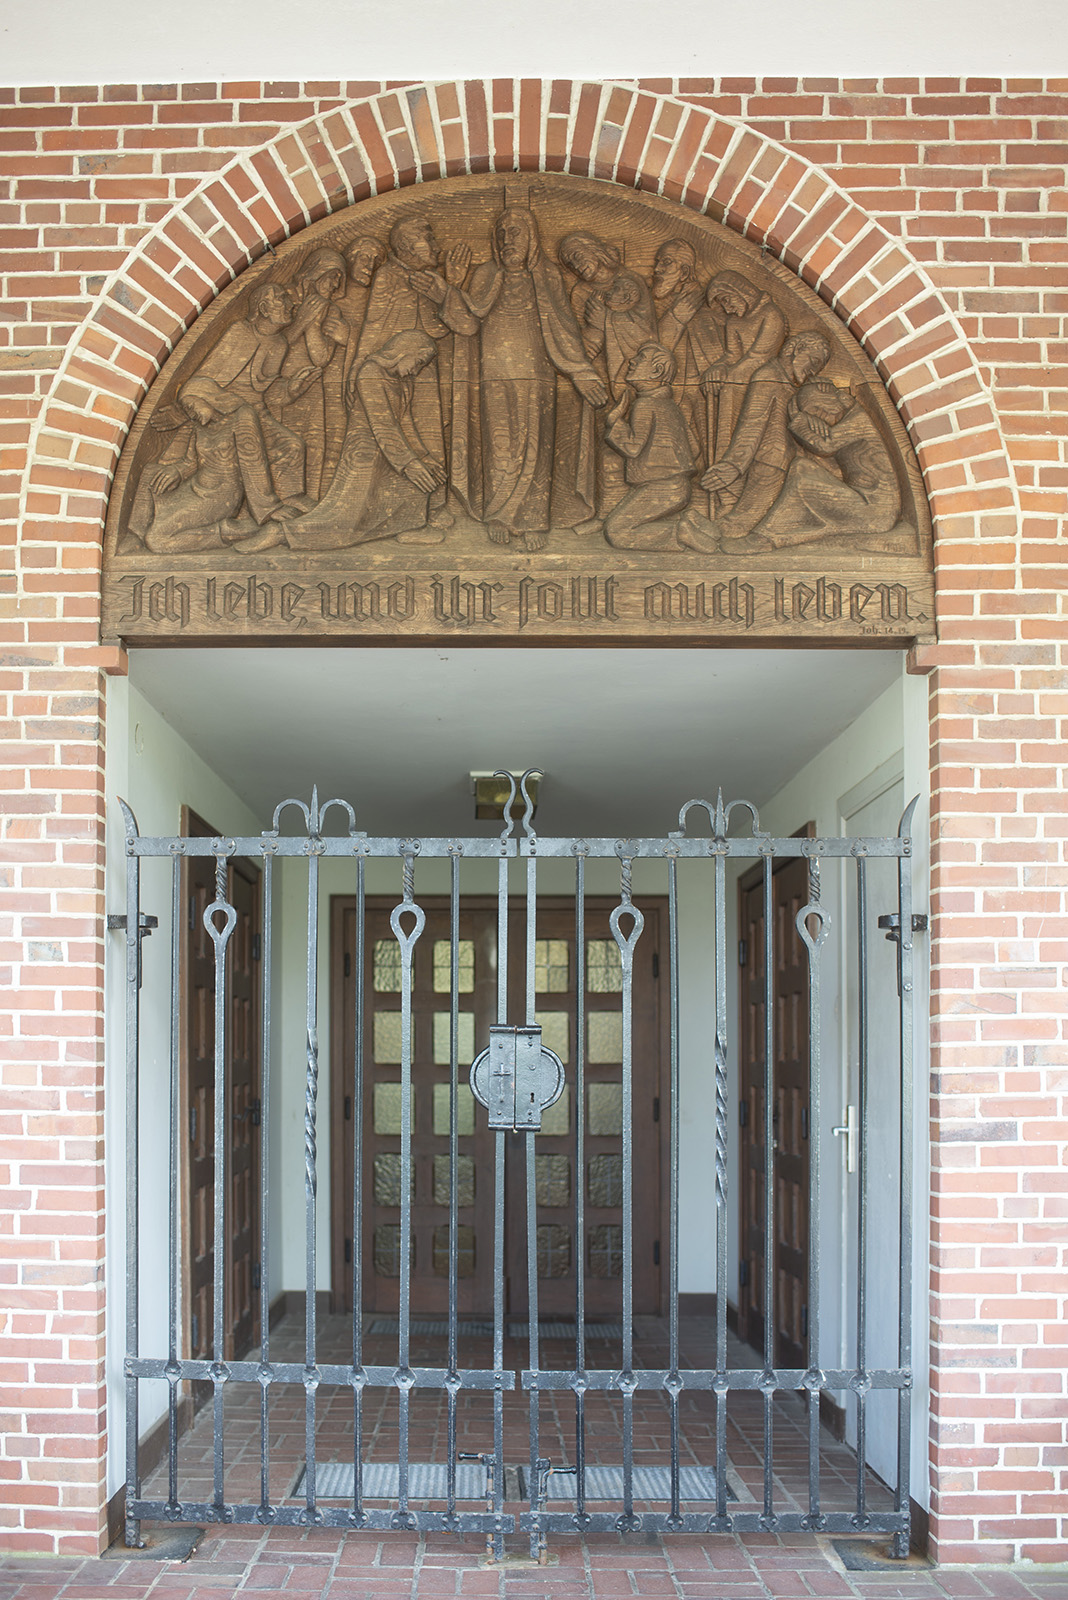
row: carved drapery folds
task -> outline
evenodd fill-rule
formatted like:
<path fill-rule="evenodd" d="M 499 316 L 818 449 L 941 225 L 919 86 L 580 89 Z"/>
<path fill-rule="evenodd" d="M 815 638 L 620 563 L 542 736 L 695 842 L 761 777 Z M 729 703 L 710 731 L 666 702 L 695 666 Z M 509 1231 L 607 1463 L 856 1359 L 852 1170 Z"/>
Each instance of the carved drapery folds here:
<path fill-rule="evenodd" d="M 902 425 L 869 362 L 833 314 L 785 268 L 721 226 L 668 201 L 567 176 L 454 178 L 370 200 L 317 224 L 242 274 L 187 334 L 153 386 L 122 453 L 109 511 L 105 556 L 104 635 L 115 638 L 472 636 L 511 637 L 917 637 L 933 632 L 930 525 L 918 469 Z"/>

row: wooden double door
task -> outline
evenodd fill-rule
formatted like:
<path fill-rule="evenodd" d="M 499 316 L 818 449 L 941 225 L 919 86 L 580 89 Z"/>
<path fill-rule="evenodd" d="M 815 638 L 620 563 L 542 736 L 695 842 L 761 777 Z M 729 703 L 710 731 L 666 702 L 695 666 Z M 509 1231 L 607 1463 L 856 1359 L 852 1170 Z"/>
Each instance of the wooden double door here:
<path fill-rule="evenodd" d="M 587 1316 L 618 1320 L 623 1302 L 622 973 L 608 918 L 615 901 L 587 899 L 585 951 L 576 952 L 573 903 L 539 900 L 535 943 L 536 1015 L 544 1042 L 564 1063 L 567 1084 L 559 1101 L 545 1113 L 536 1141 L 536 1250 L 539 1316 L 574 1315 L 577 1272 L 584 1272 Z M 412 1312 L 441 1315 L 448 1309 L 451 928 L 447 901 L 423 900 L 427 923 L 414 951 L 412 999 Z M 393 902 L 367 901 L 365 934 L 362 1246 L 362 1304 L 365 1311 L 397 1310 L 401 1248 L 401 973 L 398 947 L 388 924 Z M 458 1290 L 460 1314 L 482 1318 L 492 1314 L 494 1277 L 494 1138 L 468 1084 L 468 1070 L 497 1018 L 497 904 L 465 901 L 459 928 Z M 635 960 L 633 1032 L 634 1311 L 657 1312 L 660 1305 L 661 1120 L 660 1103 L 659 906 L 648 902 Z M 334 1110 L 334 1304 L 339 1309 L 351 1307 L 354 1210 L 354 1069 L 356 908 L 353 900 L 334 901 Z M 526 1134 L 506 1134 L 505 1303 L 509 1315 L 528 1312 Z M 509 912 L 509 1021 L 525 1020 L 525 904 Z M 583 1171 L 575 1170 L 577 1011 L 581 984 L 585 1010 Z M 582 1238 L 576 1228 L 576 1186 L 582 1183 L 585 1211 Z"/>
<path fill-rule="evenodd" d="M 797 913 L 808 901 L 808 861 L 794 857 L 777 865 L 772 878 L 772 1196 L 772 1256 L 774 1363 L 788 1369 L 808 1366 L 809 1163 L 810 1134 L 808 952 L 796 924 Z M 741 1191 L 740 1331 L 750 1345 L 762 1352 L 765 1338 L 766 1216 L 766 963 L 764 867 L 747 872 L 740 884 L 741 1095 L 740 1099 Z"/>
<path fill-rule="evenodd" d="M 261 943 L 260 874 L 250 862 L 238 861 L 226 865 L 226 894 L 237 915 L 226 953 L 225 1078 L 227 1191 L 224 1236 L 224 1359 L 240 1359 L 258 1337 L 260 1250 L 260 959 Z M 216 893 L 215 858 L 190 856 L 184 865 L 186 928 L 182 963 L 184 1020 L 182 1060 L 183 1137 L 181 1166 L 184 1208 L 183 1293 L 185 1346 L 194 1359 L 213 1357 L 216 1169 L 215 1152 L 215 946 L 203 918 Z M 214 837 L 216 832 L 193 813 L 186 813 L 184 833 Z"/>

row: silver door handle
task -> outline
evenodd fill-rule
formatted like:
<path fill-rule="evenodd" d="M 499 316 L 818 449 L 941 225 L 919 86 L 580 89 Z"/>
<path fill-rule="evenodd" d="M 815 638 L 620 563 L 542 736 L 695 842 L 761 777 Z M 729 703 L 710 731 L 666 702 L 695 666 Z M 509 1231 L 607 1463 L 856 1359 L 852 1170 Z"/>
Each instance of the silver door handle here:
<path fill-rule="evenodd" d="M 856 1172 L 856 1153 L 858 1129 L 856 1123 L 856 1108 L 852 1103 L 846 1106 L 843 1124 L 832 1127 L 832 1135 L 845 1137 L 846 1168 L 848 1175 Z"/>

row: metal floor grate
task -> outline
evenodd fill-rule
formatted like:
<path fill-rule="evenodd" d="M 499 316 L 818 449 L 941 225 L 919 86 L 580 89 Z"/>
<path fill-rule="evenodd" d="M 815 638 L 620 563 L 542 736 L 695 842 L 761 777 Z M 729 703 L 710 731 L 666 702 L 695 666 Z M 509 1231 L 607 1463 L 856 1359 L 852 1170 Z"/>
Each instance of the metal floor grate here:
<path fill-rule="evenodd" d="M 547 1340 L 575 1339 L 577 1331 L 575 1321 L 544 1321 L 539 1324 L 539 1338 Z M 409 1328 L 412 1334 L 446 1337 L 449 1331 L 448 1319 L 411 1318 Z M 622 1339 L 622 1323 L 586 1323 L 585 1328 L 586 1338 L 592 1340 Z M 461 1319 L 456 1327 L 460 1337 L 493 1337 L 493 1322 L 467 1319 Z M 366 1337 L 395 1335 L 400 1331 L 397 1317 L 375 1317 L 366 1328 Z M 521 1339 L 529 1339 L 529 1322 L 510 1322 L 506 1323 L 506 1337 Z"/>
<path fill-rule="evenodd" d="M 587 1502 L 622 1502 L 624 1478 L 622 1466 L 604 1465 L 587 1465 L 585 1473 L 585 1493 Z M 645 1467 L 635 1466 L 632 1475 L 634 1501 L 671 1502 L 671 1471 L 667 1466 Z M 708 1467 L 682 1466 L 680 1470 L 680 1498 L 684 1501 L 716 1501 L 716 1478 L 714 1470 Z M 551 1501 L 575 1501 L 577 1489 L 577 1472 L 573 1469 L 555 1469 L 548 1477 L 547 1498 Z M 728 1499 L 737 1499 L 728 1482 Z"/>
<path fill-rule="evenodd" d="M 352 1461 L 316 1463 L 316 1500 L 352 1500 L 355 1486 L 355 1469 Z M 445 1500 L 447 1496 L 447 1466 L 442 1463 L 410 1463 L 408 1470 L 408 1496 L 414 1500 Z M 364 1463 L 362 1477 L 362 1492 L 364 1500 L 393 1500 L 399 1497 L 400 1468 L 398 1463 Z M 465 1501 L 484 1501 L 486 1497 L 486 1468 L 480 1464 L 461 1463 L 456 1467 L 456 1498 Z M 301 1471 L 293 1492 L 294 1497 L 305 1494 L 306 1466 Z"/>

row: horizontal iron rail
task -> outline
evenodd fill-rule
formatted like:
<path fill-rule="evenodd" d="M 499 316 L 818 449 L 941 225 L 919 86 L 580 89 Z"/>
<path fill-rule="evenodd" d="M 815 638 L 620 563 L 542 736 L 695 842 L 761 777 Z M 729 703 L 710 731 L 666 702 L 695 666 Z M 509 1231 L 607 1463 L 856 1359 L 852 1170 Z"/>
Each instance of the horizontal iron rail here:
<path fill-rule="evenodd" d="M 262 1524 L 272 1526 L 300 1526 L 494 1533 L 503 1519 L 487 1511 L 454 1513 L 420 1510 L 400 1511 L 388 1508 L 356 1511 L 350 1506 L 318 1504 L 313 1512 L 304 1503 L 274 1504 L 265 1507 L 260 1504 L 148 1500 L 135 1499 L 127 1503 L 127 1514 L 136 1520 L 155 1520 L 188 1523 Z M 515 1518 L 504 1514 L 502 1532 L 515 1532 Z"/>
<path fill-rule="evenodd" d="M 680 1513 L 635 1511 L 626 1521 L 626 1530 L 633 1532 L 731 1533 L 798 1532 L 853 1533 L 860 1531 L 875 1533 L 900 1533 L 908 1528 L 908 1520 L 899 1513 L 878 1513 L 822 1512 L 817 1515 L 801 1512 L 780 1512 L 769 1515 L 757 1511 L 729 1513 L 723 1517 L 714 1513 Z M 622 1513 L 617 1510 L 606 1512 L 556 1512 L 522 1513 L 519 1519 L 520 1530 L 536 1527 L 546 1532 L 584 1532 L 621 1531 L 624 1525 Z"/>
<path fill-rule="evenodd" d="M 564 1372 L 558 1369 L 524 1370 L 520 1374 L 522 1388 L 616 1391 L 740 1391 L 841 1391 L 865 1392 L 869 1389 L 909 1389 L 913 1381 L 911 1372 L 901 1369 L 874 1370 L 837 1369 L 817 1371 L 788 1369 L 767 1372 L 759 1369 L 727 1369 L 723 1371 L 686 1368 L 673 1372 L 669 1369 L 634 1369 L 629 1373 L 618 1370 L 588 1369 L 581 1372 Z"/>
<path fill-rule="evenodd" d="M 127 854 L 135 857 L 216 856 L 260 857 L 400 858 L 413 855 L 420 859 L 541 857 L 629 859 L 800 857 L 804 858 L 909 857 L 913 851 L 910 838 L 880 837 L 774 838 L 762 835 L 718 839 L 714 837 L 592 838 L 536 838 L 532 841 L 494 838 L 436 838 L 372 837 L 363 835 L 329 836 L 222 836 L 214 837 L 130 837 L 126 843 Z"/>
<path fill-rule="evenodd" d="M 462 1389 L 515 1389 L 515 1373 L 510 1369 L 463 1369 L 451 1374 L 448 1368 L 399 1368 L 395 1366 L 365 1366 L 360 1369 L 344 1364 L 263 1363 L 252 1361 L 214 1362 L 210 1360 L 185 1359 L 175 1362 L 162 1358 L 128 1358 L 124 1367 L 124 1376 L 177 1381 L 184 1379 L 218 1382 L 337 1386 L 375 1388 L 445 1388 L 447 1382 L 458 1382 Z"/>

